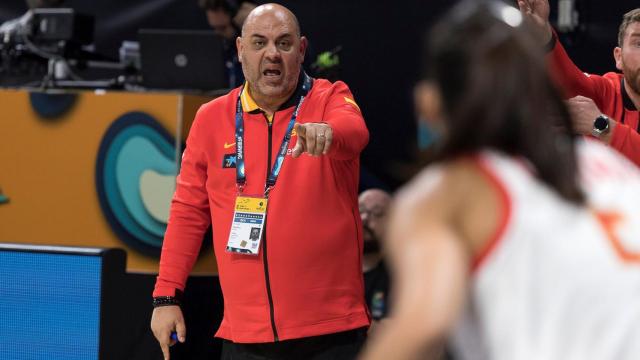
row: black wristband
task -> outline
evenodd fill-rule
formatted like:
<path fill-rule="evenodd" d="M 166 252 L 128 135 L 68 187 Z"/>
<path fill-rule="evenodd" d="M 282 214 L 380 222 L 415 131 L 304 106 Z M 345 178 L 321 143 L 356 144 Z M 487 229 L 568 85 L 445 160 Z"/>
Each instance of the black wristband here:
<path fill-rule="evenodd" d="M 153 300 L 153 306 L 154 308 L 158 307 L 167 306 L 174 306 L 172 305 L 180 306 L 181 302 L 175 297 L 171 296 L 160 296 L 158 297 L 154 297 Z"/>
<path fill-rule="evenodd" d="M 183 292 L 177 289 L 175 291 L 175 296 L 161 296 L 153 297 L 153 301 L 152 303 L 154 308 L 158 307 L 167 306 L 172 306 L 174 305 L 179 306 L 182 304 Z"/>

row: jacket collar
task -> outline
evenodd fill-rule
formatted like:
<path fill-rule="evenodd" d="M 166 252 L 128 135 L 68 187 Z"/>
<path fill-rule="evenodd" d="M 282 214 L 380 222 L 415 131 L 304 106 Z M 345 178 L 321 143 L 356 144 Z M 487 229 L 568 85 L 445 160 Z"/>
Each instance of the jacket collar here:
<path fill-rule="evenodd" d="M 624 108 L 627 110 L 633 111 L 637 111 L 638 110 L 628 94 L 626 90 L 624 77 L 622 77 L 621 80 L 621 91 Z"/>
<path fill-rule="evenodd" d="M 240 95 L 242 106 L 244 112 L 253 113 L 264 112 L 262 110 L 251 96 L 248 90 L 248 80 L 243 87 Z M 294 92 L 287 101 L 284 102 L 278 109 L 278 111 L 297 105 L 303 93 L 304 76 L 304 72 L 305 71 L 301 70 L 298 78 L 296 88 Z M 311 79 L 312 85 L 313 87 L 313 79 Z"/>

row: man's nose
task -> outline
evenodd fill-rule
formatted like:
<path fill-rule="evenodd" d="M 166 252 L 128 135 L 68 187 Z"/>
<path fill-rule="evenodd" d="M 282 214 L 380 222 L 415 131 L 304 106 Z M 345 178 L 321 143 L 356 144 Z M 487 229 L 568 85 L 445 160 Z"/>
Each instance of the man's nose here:
<path fill-rule="evenodd" d="M 266 50 L 265 55 L 269 60 L 273 61 L 277 61 L 279 60 L 281 55 L 280 52 L 275 44 L 276 43 L 269 44 Z"/>

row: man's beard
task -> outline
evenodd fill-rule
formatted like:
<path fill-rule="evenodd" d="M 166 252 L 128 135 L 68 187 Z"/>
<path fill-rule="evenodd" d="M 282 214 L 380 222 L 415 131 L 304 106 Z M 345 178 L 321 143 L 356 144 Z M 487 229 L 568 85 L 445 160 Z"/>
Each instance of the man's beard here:
<path fill-rule="evenodd" d="M 629 70 L 623 72 L 625 81 L 637 95 L 640 95 L 640 69 L 633 71 L 631 69 L 627 69 Z"/>
<path fill-rule="evenodd" d="M 367 254 L 380 253 L 380 242 L 374 231 L 365 225 L 362 230 L 368 235 L 368 240 L 364 240 L 363 252 L 366 256 Z"/>

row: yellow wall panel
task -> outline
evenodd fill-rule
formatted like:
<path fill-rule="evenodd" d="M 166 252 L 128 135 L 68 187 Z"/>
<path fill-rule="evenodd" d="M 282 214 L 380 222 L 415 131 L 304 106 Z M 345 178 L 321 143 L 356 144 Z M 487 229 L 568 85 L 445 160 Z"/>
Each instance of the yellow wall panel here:
<path fill-rule="evenodd" d="M 27 90 L 0 90 L 0 189 L 11 201 L 6 204 L 0 204 L 0 241 L 7 242 L 76 246 L 121 247 L 128 252 L 128 271 L 157 272 L 158 260 L 144 255 L 126 246 L 112 230 L 101 210 L 96 189 L 95 170 L 98 149 L 103 136 L 111 124 L 123 114 L 134 111 L 145 112 L 158 120 L 167 131 L 175 137 L 177 127 L 183 128 L 184 124 L 179 122 L 179 110 L 185 117 L 185 122 L 191 122 L 191 118 L 199 106 L 211 98 L 168 93 L 80 92 L 72 108 L 61 117 L 51 120 L 41 118 L 32 108 Z M 194 270 L 198 273 L 212 273 L 217 269 L 210 249 L 198 262 Z"/>

